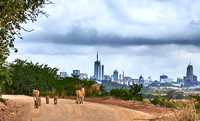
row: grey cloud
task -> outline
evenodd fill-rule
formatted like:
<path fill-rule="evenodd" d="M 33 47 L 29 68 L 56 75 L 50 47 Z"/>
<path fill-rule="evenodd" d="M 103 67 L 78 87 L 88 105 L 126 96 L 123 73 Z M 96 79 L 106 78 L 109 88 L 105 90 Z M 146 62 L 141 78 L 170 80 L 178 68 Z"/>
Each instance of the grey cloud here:
<path fill-rule="evenodd" d="M 144 45 L 163 45 L 172 44 L 185 45 L 189 45 L 200 46 L 200 38 L 199 36 L 191 38 L 178 38 L 160 39 L 153 39 L 145 38 L 122 37 L 118 35 L 112 34 L 107 34 L 101 35 L 94 29 L 87 29 L 73 28 L 69 33 L 65 34 L 50 34 L 41 32 L 37 34 L 32 35 L 25 37 L 23 42 L 27 42 L 46 43 L 64 44 L 69 45 L 69 44 L 74 45 L 98 45 L 114 47 L 117 46 L 125 46 Z"/>
<path fill-rule="evenodd" d="M 66 6 L 66 11 L 64 8 L 62 3 L 65 1 L 58 2 L 58 9 L 62 6 L 60 10 L 54 16 L 50 13 L 50 18 L 39 22 L 37 26 L 41 27 L 44 31 L 38 31 L 31 33 L 27 33 L 24 37 L 25 42 L 48 43 L 62 44 L 69 45 L 97 45 L 114 47 L 119 46 L 149 45 L 168 45 L 166 44 L 191 45 L 200 46 L 200 42 L 199 41 L 200 37 L 199 32 L 200 34 L 200 14 L 198 11 L 200 8 L 196 5 L 200 4 L 197 0 L 192 0 L 191 2 L 187 0 L 180 1 L 176 0 L 169 0 L 170 3 L 163 3 L 168 0 L 143 0 L 139 1 L 135 0 L 128 0 L 124 2 L 120 1 L 109 0 L 105 1 L 98 0 L 91 3 L 95 6 L 95 8 L 91 7 L 91 9 L 85 9 L 90 5 L 84 4 L 83 9 L 81 4 L 79 9 L 79 1 L 74 2 L 68 1 L 70 6 Z M 152 21 L 148 21 L 150 17 L 154 18 L 155 17 Z M 102 6 L 95 5 L 100 2 Z M 67 16 L 63 15 L 67 10 Z M 142 14 L 144 15 L 137 14 L 137 11 Z M 148 15 L 148 11 L 149 11 L 152 15 Z M 161 2 L 157 5 L 156 2 Z M 56 5 L 50 7 L 56 7 L 57 3 Z M 82 13 L 83 10 L 86 13 Z M 80 3 L 84 3 L 83 1 Z"/>

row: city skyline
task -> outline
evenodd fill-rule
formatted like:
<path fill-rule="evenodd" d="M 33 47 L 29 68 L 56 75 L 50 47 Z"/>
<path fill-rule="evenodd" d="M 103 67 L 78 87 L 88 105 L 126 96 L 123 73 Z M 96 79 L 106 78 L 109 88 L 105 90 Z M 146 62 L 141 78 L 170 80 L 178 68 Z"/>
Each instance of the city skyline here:
<path fill-rule="evenodd" d="M 51 0 L 56 4 L 48 5 L 44 9 L 50 16 L 47 18 L 43 16 L 38 18 L 38 22 L 25 24 L 24 23 L 23 27 L 30 30 L 35 29 L 31 32 L 22 32 L 23 40 L 18 39 L 14 42 L 19 51 L 16 55 L 13 51 L 7 60 L 10 62 L 17 58 L 26 59 L 29 61 L 44 63 L 52 67 L 57 67 L 71 73 L 73 69 L 79 69 L 83 72 L 93 75 L 94 67 L 93 66 L 97 49 L 101 56 L 101 61 L 104 65 L 104 75 L 111 74 L 116 68 L 120 74 L 124 69 L 125 75 L 138 78 L 142 72 L 144 79 L 151 75 L 153 79 L 159 80 L 159 76 L 164 73 L 168 75 L 169 78 L 174 78 L 181 77 L 186 74 L 185 68 L 187 67 L 189 61 L 191 61 L 194 68 L 194 73 L 200 78 L 200 65 L 199 61 L 200 57 L 200 35 L 199 37 L 200 29 L 200 1 L 196 0 L 184 0 L 180 1 L 176 0 L 139 0 L 127 0 L 123 1 L 105 0 L 106 1 L 98 0 L 92 0 L 84 1 L 78 0 L 74 1 L 68 0 L 59 0 L 61 1 Z"/>
<path fill-rule="evenodd" d="M 156 80 L 162 83 L 164 83 L 170 80 L 171 81 L 175 81 L 173 82 L 179 81 L 176 79 L 180 79 L 184 80 L 184 83 L 188 83 L 187 81 L 189 81 L 189 83 L 191 85 L 191 84 L 195 84 L 194 83 L 190 83 L 191 82 L 193 82 L 193 78 L 195 77 L 197 82 L 198 77 L 195 74 L 194 76 L 193 69 L 193 65 L 192 67 L 191 62 L 190 60 L 186 70 L 186 75 L 184 75 L 181 77 L 172 78 L 168 77 L 169 76 L 164 73 L 161 75 L 160 75 L 158 79 L 154 79 L 153 80 L 151 75 L 150 75 L 147 77 L 145 77 L 145 80 L 148 80 L 150 77 L 152 80 L 150 81 L 154 81 Z M 103 77 L 104 79 L 104 65 L 101 65 L 101 61 L 98 60 L 98 50 L 97 53 L 97 59 L 94 63 L 94 74 L 87 77 L 90 78 L 96 78 L 97 81 L 104 80 Z M 124 75 L 124 71 L 123 69 L 122 73 L 119 73 L 117 69 L 115 69 L 112 74 L 106 74 L 106 76 L 109 75 L 111 79 L 115 81 L 120 80 L 120 78 L 128 77 L 129 79 L 129 77 L 133 79 L 138 79 L 137 77 L 133 77 L 129 75 Z M 74 69 L 76 70 L 72 70 L 73 74 L 72 72 L 71 74 L 76 75 L 77 75 L 75 71 L 78 71 L 80 75 L 80 72 L 83 73 L 88 74 L 79 70 Z M 140 81 L 140 78 L 144 75 L 140 74 L 139 79 Z M 60 71 L 60 73 L 64 72 L 65 74 L 65 71 Z M 165 80 L 161 80 L 162 77 Z M 70 76 L 70 74 L 70 73 L 67 75 Z"/>

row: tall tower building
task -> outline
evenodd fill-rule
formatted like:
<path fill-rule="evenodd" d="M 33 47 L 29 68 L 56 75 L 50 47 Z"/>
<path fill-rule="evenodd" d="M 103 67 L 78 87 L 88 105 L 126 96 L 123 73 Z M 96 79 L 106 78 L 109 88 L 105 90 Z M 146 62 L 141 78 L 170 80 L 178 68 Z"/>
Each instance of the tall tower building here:
<path fill-rule="evenodd" d="M 115 81 L 118 80 L 118 71 L 116 69 L 113 73 L 113 76 Z"/>
<path fill-rule="evenodd" d="M 98 59 L 98 51 L 97 54 L 97 59 L 94 64 L 94 78 L 96 78 L 96 80 L 101 80 L 101 75 L 102 77 L 101 72 L 101 63 Z"/>
<path fill-rule="evenodd" d="M 102 80 L 104 80 L 104 65 L 102 65 Z"/>
<path fill-rule="evenodd" d="M 186 83 L 190 83 L 193 82 L 193 67 L 189 62 L 188 68 L 187 66 L 186 79 Z"/>

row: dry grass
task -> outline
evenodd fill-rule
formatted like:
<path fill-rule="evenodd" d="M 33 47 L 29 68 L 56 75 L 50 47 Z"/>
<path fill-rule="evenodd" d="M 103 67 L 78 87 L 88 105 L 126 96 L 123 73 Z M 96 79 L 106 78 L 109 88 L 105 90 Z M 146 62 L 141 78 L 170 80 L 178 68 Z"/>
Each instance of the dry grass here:
<path fill-rule="evenodd" d="M 189 100 L 187 101 L 176 101 L 177 108 L 178 110 L 176 114 L 175 112 L 175 119 L 178 121 L 198 121 L 200 119 L 200 115 L 195 108 L 195 103 L 197 103 L 193 100 Z"/>

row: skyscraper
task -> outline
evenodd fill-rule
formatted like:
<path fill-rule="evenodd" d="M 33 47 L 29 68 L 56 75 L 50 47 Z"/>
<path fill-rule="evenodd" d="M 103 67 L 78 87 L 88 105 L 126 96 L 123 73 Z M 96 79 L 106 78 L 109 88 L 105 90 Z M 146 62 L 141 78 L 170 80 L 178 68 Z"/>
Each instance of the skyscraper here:
<path fill-rule="evenodd" d="M 184 81 L 185 85 L 191 86 L 192 85 L 198 84 L 197 76 L 193 74 L 193 66 L 191 64 L 190 62 L 187 68 L 186 76 L 184 76 Z"/>
<path fill-rule="evenodd" d="M 186 77 L 186 83 L 189 83 L 193 82 L 193 67 L 194 66 L 190 65 L 190 62 L 187 68 Z"/>
<path fill-rule="evenodd" d="M 94 76 L 96 79 L 97 80 L 101 80 L 101 75 L 102 77 L 101 72 L 101 63 L 98 59 L 98 51 L 97 54 L 97 59 L 94 64 Z"/>
<path fill-rule="evenodd" d="M 114 73 L 113 71 L 113 76 L 115 81 L 118 80 L 118 71 L 115 69 Z"/>
<path fill-rule="evenodd" d="M 104 65 L 102 65 L 102 80 L 104 80 Z"/>
<path fill-rule="evenodd" d="M 145 81 L 142 75 L 139 77 L 139 84 L 144 84 L 144 80 Z"/>

